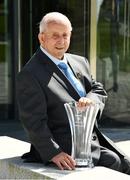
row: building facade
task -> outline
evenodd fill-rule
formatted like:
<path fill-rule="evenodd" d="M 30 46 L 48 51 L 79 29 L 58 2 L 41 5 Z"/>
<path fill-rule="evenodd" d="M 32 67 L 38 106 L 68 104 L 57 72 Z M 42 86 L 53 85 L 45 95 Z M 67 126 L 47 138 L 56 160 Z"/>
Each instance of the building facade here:
<path fill-rule="evenodd" d="M 92 74 L 94 78 L 103 83 L 104 86 L 108 93 L 108 100 L 107 100 L 102 119 L 100 121 L 101 125 L 103 121 L 106 125 L 115 124 L 122 125 L 122 123 L 130 124 L 130 50 L 130 0 L 85 0 L 81 1 L 77 0 L 38 0 L 40 1 L 32 0 L 1 0 L 0 3 L 0 121 L 10 120 L 9 121 L 17 120 L 18 116 L 16 94 L 16 78 L 17 74 L 39 46 L 37 37 L 38 33 L 38 26 L 42 16 L 51 11 L 57 11 L 66 15 L 71 20 L 73 28 L 71 43 L 71 45 L 68 51 L 74 53 L 85 56 L 89 61 Z"/>

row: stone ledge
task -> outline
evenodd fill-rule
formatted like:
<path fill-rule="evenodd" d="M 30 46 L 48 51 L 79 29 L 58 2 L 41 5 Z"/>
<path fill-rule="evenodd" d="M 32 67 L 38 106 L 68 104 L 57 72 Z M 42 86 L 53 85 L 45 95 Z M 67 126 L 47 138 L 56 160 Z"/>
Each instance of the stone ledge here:
<path fill-rule="evenodd" d="M 28 152 L 30 148 L 30 144 L 26 142 L 13 138 L 6 136 L 0 136 L 0 159 L 12 158 L 13 157 L 20 156 L 24 153 Z"/>
<path fill-rule="evenodd" d="M 54 168 L 45 167 L 43 164 L 31 163 L 23 163 L 20 157 L 13 157 L 15 158 L 3 159 L 5 160 L 0 160 L 0 169 L 2 169 L 0 173 L 0 179 L 33 179 L 57 179 L 65 175 L 65 172 L 58 170 Z"/>
<path fill-rule="evenodd" d="M 121 141 L 116 143 L 116 144 L 126 155 L 130 157 L 130 140 L 124 140 L 126 141 Z"/>
<path fill-rule="evenodd" d="M 22 154 L 28 152 L 30 149 L 30 144 L 26 142 L 18 140 L 17 139 L 5 136 L 1 136 L 0 139 L 0 179 L 57 179 L 63 176 L 64 175 L 69 173 L 69 171 L 62 171 L 57 169 L 53 167 L 47 167 L 42 164 L 38 163 L 23 163 L 23 161 L 20 157 Z"/>
<path fill-rule="evenodd" d="M 71 173 L 59 179 L 60 180 L 81 180 L 79 179 L 84 180 L 112 180 L 110 179 L 114 180 L 112 179 L 123 180 L 130 180 L 130 176 L 116 171 L 103 167 L 95 167 L 91 169 L 89 169 L 82 171 Z"/>
<path fill-rule="evenodd" d="M 39 180 L 46 179 L 50 179 L 57 180 L 55 179 L 63 180 L 65 179 L 70 180 L 75 179 L 79 180 L 80 179 L 85 180 L 89 178 L 89 180 L 94 180 L 98 179 L 103 180 L 107 180 L 112 178 L 118 178 L 118 180 L 130 180 L 130 176 L 102 167 L 96 167 L 92 169 L 84 168 L 77 169 L 74 171 L 66 171 L 68 170 L 63 171 L 56 169 L 58 168 L 51 167 L 47 167 L 42 164 L 34 163 L 23 163 L 22 159 L 20 157 L 23 153 L 28 152 L 30 148 L 30 144 L 16 139 L 4 136 L 1 136 L 0 139 L 0 179 L 41 179 Z M 126 142 L 118 142 L 117 145 L 125 152 L 129 149 L 130 141 Z"/>

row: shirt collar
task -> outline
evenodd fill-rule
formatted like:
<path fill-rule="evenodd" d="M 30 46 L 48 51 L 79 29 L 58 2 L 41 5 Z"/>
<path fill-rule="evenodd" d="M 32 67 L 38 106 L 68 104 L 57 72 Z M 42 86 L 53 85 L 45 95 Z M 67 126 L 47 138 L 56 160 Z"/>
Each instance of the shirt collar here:
<path fill-rule="evenodd" d="M 65 53 L 64 56 L 63 60 L 60 60 L 56 58 L 49 53 L 41 46 L 40 47 L 40 48 L 42 51 L 43 52 L 57 65 L 57 67 L 59 63 L 62 62 L 66 63 L 67 65 L 67 59 Z"/>

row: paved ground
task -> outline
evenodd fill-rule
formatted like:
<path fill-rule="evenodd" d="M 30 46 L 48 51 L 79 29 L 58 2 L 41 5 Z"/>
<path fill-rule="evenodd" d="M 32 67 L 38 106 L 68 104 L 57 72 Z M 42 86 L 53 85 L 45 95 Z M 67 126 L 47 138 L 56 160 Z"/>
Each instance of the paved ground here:
<path fill-rule="evenodd" d="M 104 134 L 105 134 L 115 142 L 124 141 L 130 140 L 130 127 L 125 127 L 123 128 L 103 128 L 101 129 Z"/>
<path fill-rule="evenodd" d="M 12 121 L 14 122 L 9 121 L 8 122 L 4 123 L 6 122 L 1 122 L 0 125 L 0 136 L 6 136 L 13 137 L 19 139 L 19 140 L 28 141 L 26 134 L 22 126 L 18 120 L 18 122 Z M 103 133 L 105 134 L 109 137 L 116 142 L 121 141 L 130 140 L 130 126 L 125 126 L 123 127 L 117 127 L 111 128 L 113 127 L 106 128 L 106 127 L 104 128 L 100 128 Z"/>
<path fill-rule="evenodd" d="M 7 121 L 5 122 L 0 122 L 0 136 L 7 136 L 15 138 L 20 140 L 27 141 L 27 137 L 25 132 L 20 122 L 11 121 Z"/>

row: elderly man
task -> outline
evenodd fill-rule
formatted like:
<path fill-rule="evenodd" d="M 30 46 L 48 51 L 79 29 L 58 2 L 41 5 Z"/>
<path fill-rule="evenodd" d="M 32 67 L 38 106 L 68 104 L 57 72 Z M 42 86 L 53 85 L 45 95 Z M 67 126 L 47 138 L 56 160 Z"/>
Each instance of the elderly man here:
<path fill-rule="evenodd" d="M 101 84 L 93 79 L 92 78 L 90 73 L 88 61 L 83 57 L 67 53 L 66 52 L 69 48 L 72 29 L 71 23 L 65 15 L 57 12 L 52 12 L 45 15 L 40 22 L 40 31 L 38 35 L 40 46 L 33 56 L 18 75 L 17 84 L 17 94 L 20 118 L 31 142 L 31 151 L 23 156 L 27 162 L 42 162 L 45 164 L 53 163 L 58 166 L 61 170 L 66 169 L 71 170 L 75 169 L 76 164 L 75 160 L 71 156 L 71 151 L 72 145 L 70 128 L 68 118 L 63 104 L 73 101 L 77 101 L 79 107 L 87 106 L 96 101 L 102 101 L 103 97 L 106 97 L 106 93 Z M 129 162 L 125 159 L 125 155 L 121 154 L 114 146 L 98 129 L 95 124 L 93 131 L 91 148 L 93 161 L 95 166 L 104 166 L 121 172 L 130 173 L 129 166 Z M 93 92 L 94 102 L 89 95 Z M 76 74 L 81 74 L 79 79 Z M 101 98 L 97 98 L 99 94 Z M 72 76 L 69 78 L 68 74 Z"/>

